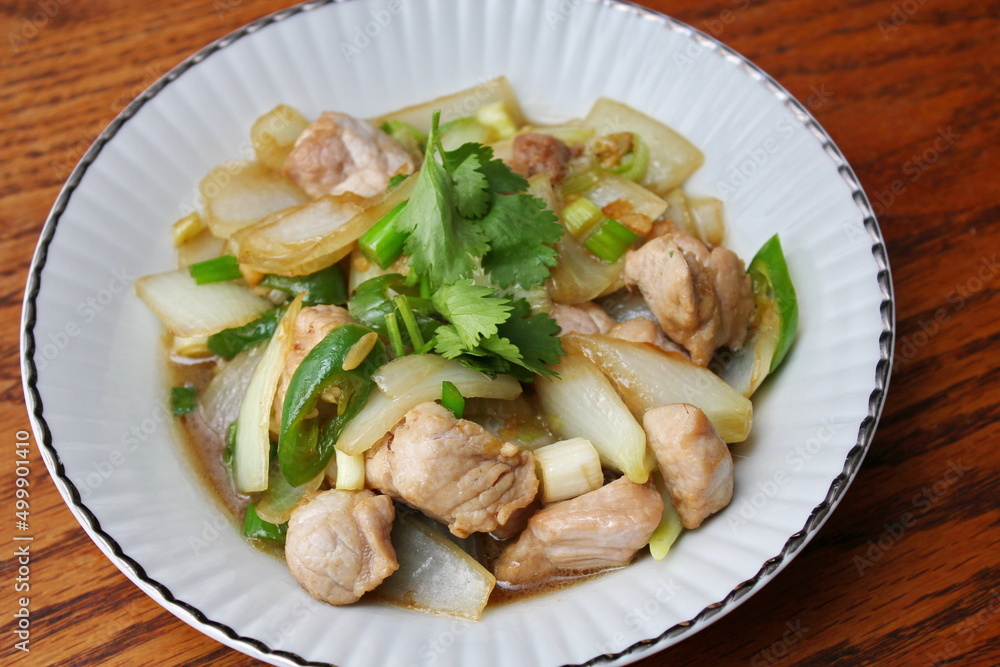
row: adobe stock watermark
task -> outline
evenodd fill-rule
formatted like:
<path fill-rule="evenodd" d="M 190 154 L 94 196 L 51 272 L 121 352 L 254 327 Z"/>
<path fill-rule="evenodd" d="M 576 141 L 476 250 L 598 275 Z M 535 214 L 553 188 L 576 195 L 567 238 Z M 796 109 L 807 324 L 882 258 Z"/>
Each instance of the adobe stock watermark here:
<path fill-rule="evenodd" d="M 804 468 L 826 445 L 830 443 L 843 428 L 843 424 L 838 424 L 830 417 L 824 417 L 814 436 L 799 444 L 785 455 L 783 460 L 784 466 L 776 469 L 768 480 L 758 481 L 750 491 L 740 493 L 741 499 L 735 508 L 728 509 L 726 522 L 732 533 L 737 533 L 756 517 L 761 510 L 790 482 L 794 474 Z"/>
<path fill-rule="evenodd" d="M 556 5 L 554 9 L 546 9 L 545 14 L 546 26 L 550 29 L 555 28 L 569 19 L 570 15 L 577 9 L 583 5 L 584 0 L 560 0 Z"/>
<path fill-rule="evenodd" d="M 939 664 L 951 663 L 962 654 L 964 648 L 969 646 L 984 628 L 994 622 L 1000 609 L 1000 589 L 992 588 L 989 592 L 989 597 L 985 605 L 974 614 L 964 619 L 959 623 L 951 627 L 952 632 L 957 636 L 949 640 L 940 650 L 926 652 L 927 658 L 934 663 Z"/>
<path fill-rule="evenodd" d="M 730 4 L 734 7 L 724 9 L 714 18 L 704 21 L 700 26 L 703 32 L 707 33 L 718 39 L 722 36 L 727 27 L 735 23 L 742 13 L 746 11 L 752 4 L 751 0 L 730 0 Z M 683 71 L 687 69 L 697 60 L 711 50 L 693 39 L 685 40 L 683 51 L 672 53 L 671 58 L 677 71 Z"/>
<path fill-rule="evenodd" d="M 339 48 L 348 63 L 353 63 L 371 43 L 375 39 L 379 37 L 382 33 L 403 10 L 403 0 L 391 0 L 383 7 L 369 9 L 370 20 L 361 25 L 355 26 L 349 41 L 341 41 Z"/>
<path fill-rule="evenodd" d="M 941 331 L 941 327 L 951 321 L 954 314 L 963 310 L 970 299 L 980 292 L 1000 273 L 995 254 L 990 257 L 983 256 L 975 266 L 975 273 L 953 287 L 947 294 L 945 300 L 947 306 L 938 307 L 929 320 L 919 319 L 917 325 L 920 330 L 901 336 L 897 342 L 894 360 L 893 373 L 901 370 L 917 357 L 920 351 Z"/>
<path fill-rule="evenodd" d="M 876 25 L 884 41 L 888 41 L 892 35 L 909 22 L 913 16 L 928 0 L 903 0 L 902 2 L 894 3 L 891 7 L 892 11 L 888 18 L 881 18 L 877 21 Z"/>
<path fill-rule="evenodd" d="M 40 335 L 36 339 L 35 363 L 38 370 L 43 370 L 69 346 L 70 342 L 81 334 L 89 323 L 93 321 L 124 293 L 128 290 L 135 278 L 123 268 L 112 272 L 110 278 L 102 289 L 80 301 L 75 308 L 78 319 L 69 320 L 56 330 L 48 332 L 44 338 Z"/>
<path fill-rule="evenodd" d="M 954 131 L 951 125 L 946 128 L 939 128 L 936 136 L 932 141 L 930 145 L 904 162 L 901 168 L 902 173 L 906 178 L 895 179 L 886 191 L 876 191 L 871 199 L 873 212 L 877 215 L 882 215 L 907 191 L 909 184 L 914 183 L 920 179 L 924 173 L 940 160 L 943 155 L 949 152 L 962 135 Z"/>
<path fill-rule="evenodd" d="M 751 182 L 756 174 L 781 151 L 787 140 L 793 136 L 795 125 L 791 117 L 785 116 L 775 126 L 767 136 L 750 150 L 746 155 L 727 171 L 725 177 L 716 183 L 720 196 L 730 197 Z M 804 103 L 809 110 L 816 111 L 824 107 L 833 97 L 833 93 L 826 88 L 825 82 L 811 86 Z"/>
<path fill-rule="evenodd" d="M 852 559 L 860 578 L 890 550 L 902 540 L 908 530 L 916 524 L 918 518 L 930 511 L 972 468 L 962 465 L 961 460 L 955 461 L 949 460 L 947 469 L 941 477 L 923 488 L 911 498 L 911 509 L 904 512 L 896 519 L 883 524 L 884 531 L 879 537 L 868 540 L 864 555 L 855 555 Z"/>
<path fill-rule="evenodd" d="M 91 470 L 82 479 L 75 482 L 82 499 L 87 500 L 96 489 L 100 487 L 113 476 L 116 471 L 124 465 L 131 455 L 138 451 L 142 444 L 148 441 L 171 417 L 169 411 L 162 406 L 157 406 L 148 417 L 133 425 L 119 437 L 119 446 L 102 456 L 91 462 Z"/>
<path fill-rule="evenodd" d="M 626 628 L 639 633 L 653 633 L 661 630 L 657 621 L 669 602 L 678 594 L 680 588 L 672 577 L 662 578 L 657 582 L 652 594 L 645 600 L 628 611 L 622 619 Z M 621 651 L 628 647 L 632 641 L 623 629 L 616 632 L 605 641 L 596 645 L 597 651 L 601 654 L 613 654 Z"/>
<path fill-rule="evenodd" d="M 804 626 L 800 619 L 793 622 L 788 620 L 785 624 L 785 630 L 780 638 L 768 646 L 754 654 L 749 662 L 752 667 L 761 667 L 774 664 L 790 654 L 794 646 L 798 644 L 810 629 L 808 626 Z"/>
<path fill-rule="evenodd" d="M 71 0 L 40 0 L 31 10 L 17 19 L 13 30 L 8 31 L 7 37 L 12 53 L 16 55 L 22 52 L 23 48 L 40 34 L 48 25 L 55 16 L 60 13 L 64 5 L 68 4 Z"/>

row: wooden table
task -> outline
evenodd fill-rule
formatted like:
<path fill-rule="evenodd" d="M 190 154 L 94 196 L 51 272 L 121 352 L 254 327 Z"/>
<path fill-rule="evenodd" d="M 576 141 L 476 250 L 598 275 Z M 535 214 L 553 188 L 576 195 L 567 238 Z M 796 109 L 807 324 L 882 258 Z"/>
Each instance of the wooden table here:
<path fill-rule="evenodd" d="M 658 0 L 644 3 L 713 34 L 763 67 L 811 109 L 849 159 L 879 212 L 895 280 L 898 330 L 895 368 L 882 422 L 863 467 L 845 499 L 813 542 L 768 586 L 725 618 L 642 665 L 797 664 L 1000 664 L 1000 487 L 997 466 L 1000 456 L 1000 358 L 991 345 L 1000 343 L 996 253 L 998 249 L 1000 28 L 998 6 L 988 0 L 829 3 L 824 0 Z M 7 0 L 0 3 L 0 140 L 1 150 L 0 383 L 4 449 L 0 505 L 8 518 L 14 511 L 13 455 L 18 431 L 28 428 L 19 375 L 19 324 L 24 281 L 35 240 L 61 185 L 89 144 L 130 99 L 199 47 L 258 17 L 292 4 L 287 0 L 178 0 L 154 4 L 117 0 Z M 32 613 L 30 655 L 14 650 L 15 565 L 10 544 L 3 549 L 0 661 L 16 665 L 259 664 L 186 626 L 138 590 L 99 552 L 67 509 L 31 446 L 31 522 L 36 538 L 30 576 Z"/>

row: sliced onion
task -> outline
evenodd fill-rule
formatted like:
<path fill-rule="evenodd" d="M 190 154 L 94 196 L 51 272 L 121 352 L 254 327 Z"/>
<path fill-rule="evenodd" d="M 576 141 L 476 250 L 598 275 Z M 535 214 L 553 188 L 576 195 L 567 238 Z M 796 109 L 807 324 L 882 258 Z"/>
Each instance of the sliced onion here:
<path fill-rule="evenodd" d="M 268 489 L 270 449 L 269 429 L 272 407 L 278 383 L 293 342 L 293 325 L 301 306 L 302 294 L 291 303 L 268 344 L 250 381 L 238 415 L 233 463 L 233 478 L 237 490 L 244 493 L 263 491 Z"/>
<path fill-rule="evenodd" d="M 641 184 L 656 193 L 665 193 L 683 183 L 705 161 L 701 151 L 673 129 L 662 123 L 622 103 L 606 98 L 601 98 L 594 104 L 585 121 L 586 125 L 595 129 L 598 136 L 624 131 L 633 132 L 641 136 L 650 149 L 649 165 Z"/>
<path fill-rule="evenodd" d="M 417 178 L 409 178 L 386 195 L 382 201 L 372 206 L 352 195 L 324 196 L 306 205 L 278 212 L 233 235 L 232 239 L 239 261 L 260 272 L 292 276 L 309 274 L 331 265 L 350 253 L 359 237 L 394 207 L 407 198 L 415 185 Z"/>
<path fill-rule="evenodd" d="M 608 295 L 598 300 L 598 305 L 608 313 L 616 322 L 626 322 L 634 318 L 643 317 L 656 323 L 656 319 L 640 292 L 622 289 Z"/>
<path fill-rule="evenodd" d="M 379 128 L 385 121 L 394 120 L 405 122 L 422 132 L 429 133 L 433 114 L 437 110 L 441 110 L 441 124 L 460 118 L 473 116 L 476 110 L 483 106 L 499 102 L 503 103 L 518 128 L 524 124 L 524 118 L 514 91 L 507 79 L 503 76 L 487 81 L 475 87 L 390 113 L 371 120 L 372 124 Z"/>
<path fill-rule="evenodd" d="M 173 336 L 184 338 L 190 338 L 214 334 L 224 329 L 240 326 L 249 322 L 273 307 L 272 303 L 251 293 L 245 286 L 235 282 L 225 282 L 197 285 L 187 270 L 175 270 L 139 278 L 135 283 L 136 293 L 159 318 Z"/>
<path fill-rule="evenodd" d="M 464 397 L 514 399 L 522 392 L 520 384 L 509 376 L 501 375 L 491 380 L 481 373 L 468 368 L 458 362 L 433 355 L 411 355 L 396 359 L 382 367 L 373 377 L 379 388 L 373 390 L 365 406 L 343 431 L 336 447 L 345 453 L 355 455 L 363 453 L 373 446 L 402 419 L 407 412 L 421 403 L 441 398 L 442 381 L 452 381 Z"/>
<path fill-rule="evenodd" d="M 279 105 L 257 119 L 251 129 L 250 135 L 257 159 L 261 163 L 275 170 L 281 170 L 296 141 L 309 124 L 308 120 L 294 108 L 286 105 Z"/>
<path fill-rule="evenodd" d="M 268 488 L 259 501 L 256 507 L 256 512 L 259 518 L 267 522 L 279 525 L 285 523 L 289 520 L 294 509 L 306 495 L 319 489 L 323 481 L 323 474 L 318 475 L 305 484 L 295 487 L 289 484 L 278 468 L 274 466 L 269 475 Z"/>
<path fill-rule="evenodd" d="M 229 426 L 236 422 L 242 402 L 251 379 L 266 346 L 255 345 L 245 349 L 223 365 L 202 393 L 199 402 L 199 412 L 203 422 L 215 433 L 220 440 L 225 440 Z"/>
<path fill-rule="evenodd" d="M 709 370 L 695 364 L 677 353 L 668 353 L 649 345 L 630 342 L 598 334 L 571 334 L 561 338 L 566 349 L 584 355 L 598 366 L 614 383 L 634 415 L 639 418 L 648 409 L 674 403 L 688 403 L 700 408 L 726 442 L 741 442 L 749 436 L 752 419 L 752 405 L 749 400 L 731 387 Z"/>
<path fill-rule="evenodd" d="M 696 236 L 704 243 L 710 246 L 717 246 L 723 243 L 725 235 L 725 224 L 723 204 L 719 199 L 712 197 L 700 197 L 696 198 L 688 197 L 688 206 L 694 224 Z"/>
<path fill-rule="evenodd" d="M 733 352 L 724 347 L 717 351 L 710 366 L 721 378 L 742 395 L 748 398 L 752 395 L 767 376 L 779 342 L 780 334 L 780 322 L 772 300 L 758 296 L 757 307 L 749 335 L 740 350 Z"/>
<path fill-rule="evenodd" d="M 555 245 L 558 255 L 558 263 L 551 271 L 551 277 L 547 283 L 553 302 L 565 304 L 579 304 L 620 289 L 624 285 L 623 274 L 625 258 L 613 263 L 605 262 L 591 254 L 571 234 L 565 233 Z"/>
<path fill-rule="evenodd" d="M 645 483 L 653 466 L 651 458 L 647 453 L 645 432 L 603 373 L 592 363 L 585 358 L 571 353 L 562 359 L 560 364 L 554 368 L 559 374 L 559 379 L 549 380 L 539 377 L 535 383 L 539 403 L 544 416 L 555 432 L 566 438 L 586 438 L 597 451 L 604 466 L 621 471 L 633 481 L 640 484 Z"/>
<path fill-rule="evenodd" d="M 310 199 L 307 195 L 281 173 L 254 161 L 233 161 L 220 165 L 208 173 L 201 182 L 199 188 L 204 204 L 205 221 L 214 236 L 221 238 L 228 238 L 239 229 L 255 223 L 274 212 L 304 204 Z"/>
<path fill-rule="evenodd" d="M 478 562 L 442 533 L 411 516 L 399 515 L 394 523 L 391 538 L 400 567 L 373 592 L 373 596 L 399 605 L 423 611 L 474 620 L 478 621 L 496 582 L 495 577 Z"/>
<path fill-rule="evenodd" d="M 192 264 L 214 258 L 222 254 L 225 246 L 225 240 L 215 237 L 206 229 L 196 236 L 177 247 L 178 259 L 178 268 L 186 268 Z"/>
<path fill-rule="evenodd" d="M 667 202 L 640 185 L 623 177 L 609 173 L 603 173 L 597 183 L 582 193 L 601 209 L 618 202 L 618 208 L 626 209 L 633 214 L 645 216 L 649 222 L 656 220 L 667 210 Z"/>

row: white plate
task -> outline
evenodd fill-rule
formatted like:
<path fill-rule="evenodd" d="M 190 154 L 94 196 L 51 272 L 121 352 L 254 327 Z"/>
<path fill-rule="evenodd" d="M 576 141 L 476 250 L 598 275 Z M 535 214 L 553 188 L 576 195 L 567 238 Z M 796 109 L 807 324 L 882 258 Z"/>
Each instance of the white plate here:
<path fill-rule="evenodd" d="M 815 534 L 854 476 L 874 432 L 889 375 L 894 324 L 890 276 L 882 239 L 868 202 L 842 155 L 806 110 L 764 73 L 732 51 L 675 20 L 624 3 L 577 0 L 430 0 L 404 3 L 359 0 L 341 3 L 312 2 L 258 21 L 186 60 L 128 107 L 87 153 L 63 190 L 42 233 L 27 289 L 23 328 L 24 385 L 35 432 L 55 482 L 86 531 L 128 577 L 176 615 L 219 641 L 274 664 L 510 665 L 624 664 L 681 640 L 731 610 L 775 575 Z M 720 196 L 726 202 L 732 247 L 746 259 L 774 232 L 780 232 L 799 294 L 802 331 L 784 368 L 757 397 L 753 439 L 737 448 L 736 493 L 731 505 L 702 528 L 685 534 L 664 563 L 649 559 L 582 585 L 491 610 L 477 624 L 367 603 L 340 609 L 314 602 L 292 579 L 283 564 L 245 545 L 182 454 L 165 409 L 166 392 L 156 318 L 131 294 L 131 280 L 173 266 L 168 224 L 194 206 L 197 180 L 218 162 L 248 154 L 247 130 L 259 114 L 284 101 L 312 116 L 333 108 L 366 117 L 468 87 L 502 74 L 510 78 L 530 116 L 546 121 L 582 115 L 599 95 L 619 99 L 672 125 L 702 149 L 707 161 L 689 185 L 694 193 Z"/>

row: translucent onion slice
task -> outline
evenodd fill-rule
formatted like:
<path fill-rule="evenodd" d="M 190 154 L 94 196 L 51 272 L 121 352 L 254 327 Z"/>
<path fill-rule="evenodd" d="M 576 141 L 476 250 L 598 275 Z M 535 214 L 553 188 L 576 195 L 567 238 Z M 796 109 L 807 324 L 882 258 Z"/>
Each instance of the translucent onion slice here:
<path fill-rule="evenodd" d="M 495 577 L 471 556 L 444 535 L 411 516 L 399 515 L 394 523 L 391 537 L 400 567 L 370 595 L 413 609 L 474 620 L 478 621 L 496 582 Z"/>
<path fill-rule="evenodd" d="M 291 303 L 268 344 L 247 388 L 246 394 L 242 402 L 237 420 L 235 449 L 233 460 L 233 478 L 236 489 L 243 493 L 264 491 L 268 488 L 270 451 L 269 424 L 277 385 L 293 342 L 293 324 L 301 308 L 301 295 Z"/>
<path fill-rule="evenodd" d="M 353 195 L 325 196 L 305 205 L 280 211 L 233 235 L 231 239 L 240 262 L 260 272 L 291 276 L 308 274 L 330 266 L 350 253 L 359 237 L 399 203 L 408 198 L 416 182 L 416 178 L 409 178 L 391 191 L 380 202 L 370 206 Z"/>
<path fill-rule="evenodd" d="M 665 352 L 650 345 L 634 343 L 598 334 L 572 334 L 563 337 L 562 341 L 566 349 L 584 355 L 594 363 L 612 380 L 633 414 L 640 418 L 647 409 L 673 403 L 689 403 L 702 409 L 726 443 L 741 442 L 749 436 L 752 419 L 752 403 L 709 370 L 693 363 L 679 354 Z"/>
<path fill-rule="evenodd" d="M 204 204 L 204 220 L 215 237 L 228 238 L 239 229 L 248 226 L 277 211 L 304 204 L 309 201 L 309 197 L 281 173 L 254 161 L 231 161 L 220 165 L 208 173 L 200 183 L 199 188 Z"/>
<path fill-rule="evenodd" d="M 712 246 L 717 246 L 723 243 L 725 236 L 725 224 L 723 204 L 719 199 L 712 197 L 700 197 L 696 198 L 688 197 L 688 206 L 694 224 L 696 235 L 702 242 Z"/>
<path fill-rule="evenodd" d="M 594 105 L 585 120 L 586 125 L 595 129 L 598 136 L 624 131 L 633 132 L 641 136 L 650 149 L 650 159 L 646 174 L 640 184 L 656 193 L 665 193 L 683 183 L 705 161 L 701 151 L 670 127 L 622 103 L 606 98 L 601 98 Z"/>
<path fill-rule="evenodd" d="M 227 362 L 220 364 L 220 369 L 202 393 L 199 402 L 199 413 L 203 421 L 216 435 L 221 442 L 225 440 L 229 426 L 236 422 L 242 402 L 251 379 L 265 348 L 263 345 L 255 345 L 245 349 Z"/>
<path fill-rule="evenodd" d="M 451 381 L 466 398 L 477 397 L 511 400 L 519 396 L 522 390 L 520 384 L 511 377 L 502 375 L 492 379 L 457 362 L 433 355 L 411 355 L 396 359 L 382 367 L 373 377 L 379 388 L 373 390 L 365 406 L 343 431 L 337 444 L 337 449 L 351 455 L 361 454 L 372 447 L 403 418 L 406 412 L 423 402 L 440 399 L 442 381 Z"/>
<path fill-rule="evenodd" d="M 623 277 L 624 257 L 613 263 L 609 263 L 599 259 L 589 252 L 570 233 L 565 233 L 555 245 L 558 255 L 558 264 L 551 269 L 551 276 L 547 284 L 552 300 L 557 303 L 570 304 L 579 304 L 620 289 L 624 284 Z"/>
<path fill-rule="evenodd" d="M 566 438 L 586 438 L 597 451 L 604 466 L 621 471 L 633 481 L 640 484 L 645 483 L 653 466 L 652 459 L 647 453 L 645 432 L 599 368 L 585 358 L 571 353 L 562 359 L 560 364 L 554 368 L 560 375 L 559 379 L 549 380 L 539 377 L 535 384 L 540 407 L 544 416 L 555 432 Z"/>
<path fill-rule="evenodd" d="M 187 270 L 183 269 L 142 277 L 135 282 L 136 293 L 159 318 L 173 336 L 184 338 L 191 338 L 211 335 L 224 329 L 240 326 L 249 322 L 273 307 L 272 303 L 251 293 L 244 285 L 234 282 L 221 282 L 198 286 Z"/>
<path fill-rule="evenodd" d="M 298 487 L 290 485 L 276 466 L 270 471 L 267 490 L 258 502 L 256 509 L 257 516 L 264 521 L 278 525 L 285 523 L 289 520 L 293 510 L 306 495 L 319 489 L 323 481 L 323 474 L 318 475 L 312 480 Z"/>
<path fill-rule="evenodd" d="M 668 203 L 644 187 L 623 177 L 605 172 L 594 186 L 584 190 L 582 194 L 595 204 L 602 209 L 616 203 L 615 209 L 644 216 L 650 221 L 656 220 L 668 209 Z"/>
<path fill-rule="evenodd" d="M 250 135 L 257 159 L 261 163 L 274 170 L 283 170 L 284 163 L 298 138 L 310 122 L 295 109 L 287 105 L 279 105 L 257 119 L 251 129 Z"/>
<path fill-rule="evenodd" d="M 772 301 L 757 295 L 757 307 L 748 338 L 739 351 L 733 352 L 725 348 L 718 349 L 710 366 L 721 378 L 742 395 L 749 399 L 767 376 L 779 342 L 780 323 Z"/>
<path fill-rule="evenodd" d="M 440 110 L 442 123 L 474 115 L 477 109 L 486 105 L 502 102 L 517 128 L 526 123 L 513 89 L 505 76 L 484 82 L 473 88 L 466 89 L 447 96 L 396 111 L 371 120 L 372 124 L 379 128 L 385 121 L 396 120 L 407 123 L 423 133 L 429 132 L 434 111 Z"/>

